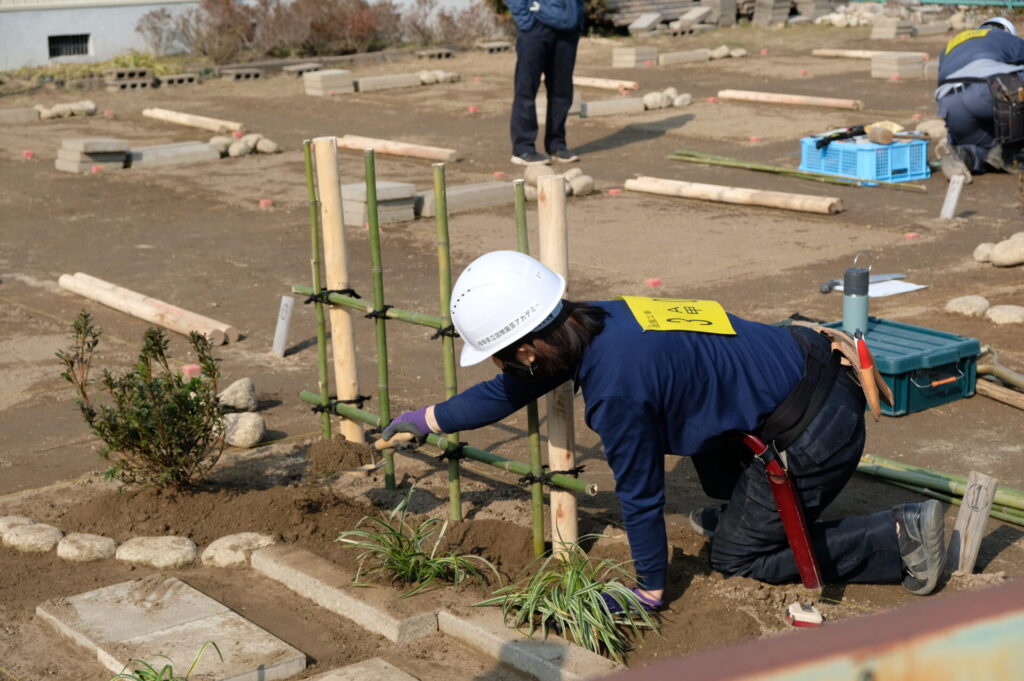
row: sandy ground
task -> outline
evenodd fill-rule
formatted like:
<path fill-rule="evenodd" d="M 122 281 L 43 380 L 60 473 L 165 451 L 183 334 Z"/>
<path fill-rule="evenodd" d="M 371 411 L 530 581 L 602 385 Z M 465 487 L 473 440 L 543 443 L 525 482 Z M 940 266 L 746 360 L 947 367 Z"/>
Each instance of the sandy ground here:
<path fill-rule="evenodd" d="M 90 98 L 114 116 L 0 127 L 0 513 L 29 508 L 43 519 L 68 522 L 68 504 L 89 502 L 98 491 L 89 485 L 30 491 L 98 472 L 103 466 L 54 359 L 76 311 L 87 308 L 104 331 L 98 365 L 119 368 L 132 360 L 145 324 L 57 289 L 60 273 L 82 271 L 243 328 L 243 341 L 216 350 L 226 381 L 252 376 L 276 447 L 261 456 L 298 467 L 319 422 L 295 396 L 316 386 L 313 310 L 298 306 L 286 358 L 269 355 L 279 298 L 309 279 L 308 227 L 301 150 L 303 138 L 349 133 L 457 148 L 466 158 L 446 168 L 449 185 L 490 180 L 497 171 L 516 176 L 508 160 L 507 124 L 513 55 L 465 54 L 442 65 L 463 75 L 459 84 L 323 99 L 303 96 L 299 82 L 280 75 L 261 81 L 142 93 L 47 92 L 1 100 L 5 108 Z M 876 270 L 901 272 L 929 289 L 872 302 L 872 314 L 970 336 L 997 348 L 1008 367 L 1024 368 L 1024 347 L 1018 329 L 945 314 L 941 307 L 952 297 L 973 292 L 996 303 L 1022 303 L 1020 269 L 998 269 L 972 261 L 976 244 L 1008 237 L 1023 225 L 1016 177 L 996 174 L 978 177 L 964 192 L 956 221 L 936 221 L 945 191 L 942 176 L 925 181 L 926 193 L 832 186 L 743 171 L 672 162 L 666 155 L 679 148 L 796 167 L 800 137 L 843 125 L 890 119 L 913 126 L 913 115 L 932 115 L 931 83 L 872 80 L 867 61 L 812 59 L 811 47 L 940 50 L 942 39 L 867 42 L 867 29 L 806 28 L 771 31 L 746 27 L 695 37 L 652 40 L 663 50 L 727 45 L 748 48 L 750 58 L 662 68 L 610 69 L 612 40 L 584 40 L 576 73 L 639 80 L 642 92 L 673 86 L 695 97 L 689 108 L 598 119 L 570 119 L 569 139 L 602 193 L 569 202 L 572 295 L 594 300 L 628 293 L 713 298 L 740 315 L 772 323 L 796 312 L 822 319 L 839 318 L 842 298 L 817 292 L 820 282 L 840 276 L 858 250 L 873 250 Z M 784 603 L 799 595 L 712 575 L 684 518 L 691 508 L 707 504 L 686 461 L 670 460 L 669 530 L 673 557 L 669 634 L 640 643 L 634 662 L 688 652 L 778 631 Z M 868 452 L 953 472 L 981 470 L 1016 488 L 1024 487 L 1021 411 L 978 397 L 869 426 Z M 142 145 L 207 138 L 206 133 L 142 118 L 150 105 L 239 120 L 283 145 L 284 153 L 198 165 L 75 176 L 52 169 L 62 137 L 122 137 Z M 138 572 L 111 562 L 73 572 L 51 558 L 27 558 L 0 547 L 5 586 L 0 603 L 0 660 L 27 678 L 58 675 L 80 661 L 72 646 L 53 642 L 31 613 L 40 600 L 130 578 Z M 833 217 L 604 191 L 637 174 L 841 197 L 847 210 Z M 434 223 L 422 220 L 384 229 L 383 255 L 388 303 L 401 307 L 437 313 Z M 438 400 L 442 390 L 440 353 L 423 328 L 391 324 L 389 338 L 393 410 Z M 449 224 L 456 271 L 484 251 L 515 246 L 511 209 L 454 215 Z M 528 497 L 519 488 L 490 482 L 491 471 L 467 464 L 467 516 L 521 524 Z M 853 112 L 706 102 L 724 87 L 861 98 L 866 110 Z M 618 507 L 596 437 L 578 420 L 579 459 L 602 491 L 580 501 L 586 527 L 618 523 Z M 983 581 L 1024 574 L 1022 530 L 991 520 L 978 562 Z M 896 586 L 849 586 L 826 591 L 836 618 L 896 606 L 914 599 Z M 858 475 L 830 511 L 831 516 L 870 512 L 917 497 Z M 365 641 L 349 652 L 335 652 L 337 622 L 290 632 L 290 642 L 314 657 L 341 662 L 378 655 L 381 641 Z M 462 436 L 505 457 L 525 458 L 525 418 L 518 414 L 505 423 Z M 378 178 L 432 186 L 429 162 L 378 157 Z M 253 604 L 232 601 L 233 576 L 196 569 L 183 577 L 252 617 Z M 371 290 L 365 231 L 356 226 L 349 233 L 354 288 Z M 375 390 L 372 324 L 357 326 L 362 393 Z M 402 483 L 432 479 L 430 459 L 411 457 L 397 464 Z M 270 622 L 295 605 L 268 585 L 263 617 Z M 293 537 L 330 532 L 316 513 L 297 519 Z M 409 72 L 424 65 L 411 61 L 363 67 L 356 75 Z M 342 181 L 362 181 L 361 155 L 344 152 Z M 363 501 L 393 506 L 393 496 L 364 480 Z M 438 484 L 422 512 L 444 513 L 444 484 Z M 460 386 L 490 376 L 486 366 L 459 371 Z M 180 361 L 188 360 L 185 339 L 174 336 L 171 350 Z M 82 662 L 81 678 L 104 678 L 95 664 Z M 210 535 L 241 530 L 228 521 L 209 526 Z M 584 89 L 584 99 L 614 98 L 614 92 Z M 156 504 L 146 527 L 159 527 L 164 511 Z M 468 670 L 450 678 L 485 678 L 485 670 Z M 21 150 L 35 150 L 37 161 L 22 161 Z M 257 208 L 264 197 L 275 201 L 271 211 Z"/>

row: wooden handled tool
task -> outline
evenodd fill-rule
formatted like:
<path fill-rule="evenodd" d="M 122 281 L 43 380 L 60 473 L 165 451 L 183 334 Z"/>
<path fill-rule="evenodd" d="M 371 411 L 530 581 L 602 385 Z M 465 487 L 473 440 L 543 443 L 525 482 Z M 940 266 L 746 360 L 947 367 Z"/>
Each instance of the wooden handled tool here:
<path fill-rule="evenodd" d="M 878 144 L 888 145 L 893 143 L 896 138 L 911 139 L 926 139 L 923 135 L 916 133 L 895 133 L 885 127 L 867 126 L 866 130 L 869 141 Z"/>
<path fill-rule="evenodd" d="M 389 439 L 388 440 L 378 439 L 374 444 L 375 449 L 379 451 L 385 449 L 394 447 L 396 444 L 413 441 L 416 437 L 410 433 L 403 432 L 399 432 Z"/>
<path fill-rule="evenodd" d="M 873 419 L 877 422 L 881 414 L 880 400 L 874 373 L 874 364 L 873 357 L 862 334 L 858 333 L 855 339 L 856 346 L 860 362 L 859 372 L 864 393 L 868 402 Z"/>

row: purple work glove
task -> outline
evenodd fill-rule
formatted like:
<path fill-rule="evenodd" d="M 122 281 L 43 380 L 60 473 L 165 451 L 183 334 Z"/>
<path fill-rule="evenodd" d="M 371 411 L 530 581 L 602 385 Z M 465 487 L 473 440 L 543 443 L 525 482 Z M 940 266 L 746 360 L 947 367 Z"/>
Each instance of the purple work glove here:
<path fill-rule="evenodd" d="M 429 407 L 424 407 L 417 410 L 403 412 L 398 416 L 382 431 L 381 436 L 383 440 L 390 440 L 396 433 L 401 432 L 409 433 L 418 438 L 424 438 L 427 434 L 433 432 L 426 422 L 426 412 Z"/>
<path fill-rule="evenodd" d="M 630 591 L 634 593 L 640 602 L 642 608 L 648 612 L 654 612 L 659 610 L 664 607 L 664 601 L 648 597 L 644 595 L 636 588 L 631 588 Z M 625 609 L 612 594 L 605 592 L 601 594 L 608 608 L 610 613 L 615 614 L 623 613 Z"/>

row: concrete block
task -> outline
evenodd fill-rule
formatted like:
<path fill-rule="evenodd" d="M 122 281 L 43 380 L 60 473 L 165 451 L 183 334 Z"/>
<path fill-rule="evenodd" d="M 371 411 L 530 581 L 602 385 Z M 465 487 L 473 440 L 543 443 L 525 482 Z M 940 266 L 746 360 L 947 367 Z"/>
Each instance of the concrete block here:
<path fill-rule="evenodd" d="M 260 79 L 263 75 L 263 70 L 259 68 L 240 68 L 236 69 L 222 69 L 220 73 L 222 78 L 226 80 L 236 81 Z"/>
<path fill-rule="evenodd" d="M 361 92 L 368 92 L 409 87 L 417 87 L 421 85 L 421 80 L 419 74 L 413 73 L 411 74 L 398 74 L 382 76 L 366 77 L 355 80 L 356 91 Z"/>
<path fill-rule="evenodd" d="M 86 153 L 127 152 L 130 147 L 130 142 L 126 140 L 111 138 L 65 138 L 61 140 L 61 149 Z"/>
<path fill-rule="evenodd" d="M 416 678 L 379 658 L 372 658 L 367 660 L 327 672 L 308 679 L 307 681 L 417 681 Z"/>
<path fill-rule="evenodd" d="M 124 68 L 117 68 L 109 70 L 104 73 L 105 80 L 108 82 L 124 80 L 152 79 L 153 75 L 151 69 L 138 67 L 126 67 Z"/>
<path fill-rule="evenodd" d="M 523 633 L 504 625 L 498 609 L 489 612 L 485 610 L 462 616 L 457 616 L 447 611 L 439 611 L 438 616 L 438 625 L 441 632 L 460 641 L 465 645 L 535 677 L 540 681 L 578 681 L 623 670 L 623 667 L 599 655 L 551 634 L 544 638 L 524 638 Z"/>
<path fill-rule="evenodd" d="M 283 73 L 297 77 L 302 77 L 306 73 L 320 71 L 322 68 L 322 64 L 314 62 L 306 62 L 308 63 L 303 63 L 285 66 L 281 69 Z"/>
<path fill-rule="evenodd" d="M 69 150 L 59 147 L 56 158 L 77 163 L 116 163 L 123 167 L 127 158 L 127 152 L 96 152 L 92 153 Z"/>
<path fill-rule="evenodd" d="M 684 63 L 709 61 L 711 57 L 711 50 L 707 49 L 692 50 L 671 52 L 658 55 L 658 64 L 663 66 Z"/>
<path fill-rule="evenodd" d="M 713 8 L 708 6 L 699 6 L 697 7 L 692 7 L 679 17 L 678 29 L 682 31 L 688 31 L 694 25 L 703 21 L 712 14 Z"/>
<path fill-rule="evenodd" d="M 135 80 L 120 80 L 106 84 L 106 91 L 110 92 L 129 91 L 133 91 L 145 89 L 151 89 L 156 86 L 157 81 L 150 79 L 139 79 Z"/>
<path fill-rule="evenodd" d="M 536 99 L 535 103 L 538 120 L 542 125 L 545 122 L 547 109 L 547 97 L 539 95 Z M 582 97 L 579 90 L 574 90 L 572 103 L 567 115 L 579 115 L 582 107 Z"/>
<path fill-rule="evenodd" d="M 662 17 L 659 12 L 641 13 L 634 21 L 627 26 L 628 32 L 632 35 L 646 33 L 655 30 L 660 22 Z"/>
<path fill-rule="evenodd" d="M 343 94 L 355 92 L 355 86 L 351 71 L 340 69 L 329 69 L 304 73 L 302 77 L 305 94 L 313 96 L 329 96 L 333 94 Z"/>
<path fill-rule="evenodd" d="M 91 172 L 94 167 L 99 167 L 101 171 L 110 171 L 123 169 L 125 165 L 123 160 L 119 162 L 96 162 L 92 161 L 82 162 L 71 161 L 60 158 L 55 159 L 55 169 L 63 172 L 67 172 L 79 174 Z"/>
<path fill-rule="evenodd" d="M 512 50 L 512 44 L 506 41 L 481 41 L 476 43 L 476 48 L 489 53 L 493 53 L 506 52 Z"/>
<path fill-rule="evenodd" d="M 401 182 L 383 181 L 377 180 L 376 185 L 376 192 L 378 203 L 400 199 L 409 199 L 415 196 L 416 188 L 414 184 Z M 366 203 L 366 183 L 354 183 L 341 186 L 342 197 L 343 201 L 352 201 Z"/>
<path fill-rule="evenodd" d="M 415 53 L 418 59 L 443 59 L 452 58 L 454 54 L 453 50 L 446 48 L 430 48 L 428 49 L 417 50 Z"/>
<path fill-rule="evenodd" d="M 197 85 L 201 82 L 198 74 L 194 73 L 181 73 L 179 74 L 173 74 L 157 76 L 157 80 L 160 87 L 174 87 L 188 85 Z"/>
<path fill-rule="evenodd" d="M 633 47 L 621 47 L 613 48 L 612 59 L 612 64 L 613 68 L 635 68 L 642 65 L 648 61 L 656 61 L 658 56 L 657 52 L 657 48 L 646 46 L 637 46 Z"/>
<path fill-rule="evenodd" d="M 251 563 L 254 570 L 282 584 L 300 595 L 313 601 L 325 609 L 352 620 L 365 629 L 382 635 L 395 643 L 403 643 L 434 634 L 437 630 L 437 616 L 433 611 L 402 618 L 397 618 L 358 597 L 358 590 L 351 587 L 350 576 L 342 573 L 335 564 L 308 551 L 287 545 L 278 545 L 258 550 L 252 554 Z"/>
<path fill-rule="evenodd" d="M 31 108 L 17 108 L 15 109 L 0 109 L 0 125 L 15 125 L 35 122 L 39 120 L 40 114 L 38 110 Z"/>
<path fill-rule="evenodd" d="M 609 100 L 605 100 L 590 102 L 584 102 L 581 111 L 581 117 L 585 118 L 623 114 L 639 113 L 645 111 L 643 99 L 640 97 L 632 97 Z"/>
<path fill-rule="evenodd" d="M 944 35 L 951 30 L 950 22 L 942 20 L 933 22 L 915 25 L 914 35 L 919 36 Z"/>
<path fill-rule="evenodd" d="M 514 188 L 510 182 L 493 181 L 481 183 L 447 187 L 447 206 L 449 214 L 499 207 L 514 204 Z M 436 213 L 436 209 L 433 190 L 419 194 L 424 198 L 420 212 L 421 217 L 433 217 Z"/>
<path fill-rule="evenodd" d="M 417 199 L 410 199 L 399 209 L 386 210 L 378 206 L 377 217 L 378 225 L 383 225 L 414 221 L 417 216 L 416 207 Z M 347 225 L 361 226 L 369 223 L 369 213 L 365 204 L 356 204 L 352 207 L 346 206 L 343 212 L 343 219 Z"/>
<path fill-rule="evenodd" d="M 179 164 L 214 161 L 220 159 L 220 152 L 212 146 L 203 142 L 184 142 L 178 143 L 134 148 L 130 150 L 130 167 L 141 168 Z"/>

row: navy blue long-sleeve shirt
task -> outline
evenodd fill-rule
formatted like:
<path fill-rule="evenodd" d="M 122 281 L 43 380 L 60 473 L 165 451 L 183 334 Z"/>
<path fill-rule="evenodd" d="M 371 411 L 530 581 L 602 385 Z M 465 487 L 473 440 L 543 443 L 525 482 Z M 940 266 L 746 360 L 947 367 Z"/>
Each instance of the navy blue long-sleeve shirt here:
<path fill-rule="evenodd" d="M 586 424 L 599 435 L 615 480 L 635 567 L 642 587 L 649 589 L 664 589 L 668 558 L 663 510 L 665 502 L 664 455 L 691 455 L 704 452 L 714 437 L 730 431 L 757 431 L 764 418 L 784 400 L 804 374 L 804 351 L 787 330 L 729 316 L 737 335 L 729 336 L 677 331 L 643 331 L 623 301 L 594 302 L 609 313 L 604 328 L 585 351 L 575 376 L 561 376 L 542 381 L 528 381 L 504 374 L 474 386 L 435 407 L 434 418 L 445 433 L 468 430 L 499 421 L 572 377 L 583 392 Z"/>
<path fill-rule="evenodd" d="M 989 28 L 963 31 L 952 39 L 940 57 L 938 79 L 940 83 L 948 79 L 954 80 L 958 78 L 979 78 L 984 79 L 996 74 L 1011 73 L 1024 69 L 1024 40 L 1003 30 Z M 952 91 L 956 86 L 952 83 L 940 84 L 935 95 L 937 100 Z"/>

